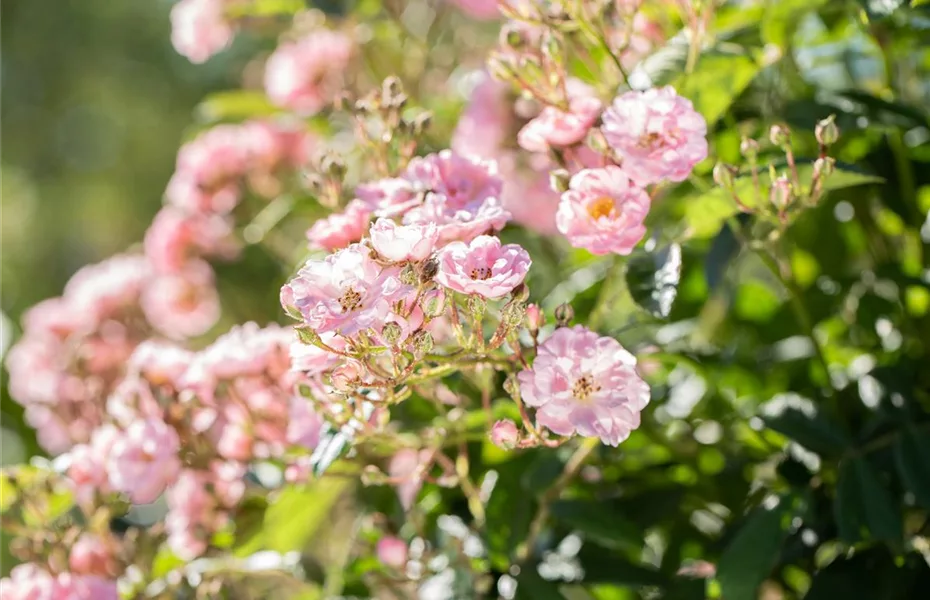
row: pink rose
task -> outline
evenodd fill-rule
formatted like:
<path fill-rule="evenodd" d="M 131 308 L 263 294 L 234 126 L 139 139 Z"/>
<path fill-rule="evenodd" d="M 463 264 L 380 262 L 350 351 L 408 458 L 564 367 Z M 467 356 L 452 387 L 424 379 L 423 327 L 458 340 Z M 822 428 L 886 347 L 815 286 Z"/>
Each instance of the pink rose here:
<path fill-rule="evenodd" d="M 395 482 L 399 499 L 404 510 L 410 510 L 422 485 L 427 463 L 431 456 L 431 451 L 425 449 L 418 451 L 413 449 L 405 448 L 397 451 L 391 460 L 388 469 L 388 474 Z"/>
<path fill-rule="evenodd" d="M 220 311 L 218 294 L 215 287 L 213 271 L 209 264 L 197 258 L 187 262 L 183 270 L 175 273 L 165 273 L 152 280 L 142 299 L 142 307 L 148 319 L 156 329 L 165 335 L 177 339 L 201 335 L 210 329 L 219 319 Z"/>
<path fill-rule="evenodd" d="M 568 99 L 565 107 L 546 106 L 539 115 L 526 124 L 518 134 L 518 143 L 525 149 L 532 152 L 548 152 L 549 148 L 570 146 L 581 142 L 600 114 L 603 105 L 593 94 L 593 89 L 573 79 L 568 86 Z"/>
<path fill-rule="evenodd" d="M 177 51 L 194 63 L 203 63 L 213 55 L 227 47 L 233 38 L 233 29 L 224 14 L 226 8 L 224 0 L 181 0 L 172 9 L 170 17 L 172 26 L 171 41 Z"/>
<path fill-rule="evenodd" d="M 510 450 L 514 448 L 519 441 L 519 432 L 514 422 L 508 419 L 497 421 L 492 427 L 490 434 L 490 439 L 494 445 L 505 450 Z"/>
<path fill-rule="evenodd" d="M 611 252 L 623 255 L 629 254 L 645 234 L 644 220 L 650 209 L 650 200 L 647 194 L 627 177 L 625 170 L 613 165 L 598 169 L 585 169 L 571 178 L 569 189 L 562 196 L 556 217 L 557 229 L 567 237 L 572 246 L 586 249 L 595 254 L 605 254 Z"/>
<path fill-rule="evenodd" d="M 316 221 L 306 233 L 310 249 L 322 249 L 330 252 L 344 248 L 349 245 L 362 239 L 368 228 L 371 214 L 366 204 L 358 200 L 354 200 L 348 204 L 343 212 L 334 213 L 325 218 Z"/>
<path fill-rule="evenodd" d="M 370 235 L 372 247 L 383 257 L 392 262 L 398 262 L 407 261 L 418 262 L 430 257 L 437 241 L 439 233 L 436 225 L 432 223 L 409 225 L 397 225 L 392 219 L 380 218 L 371 226 Z"/>
<path fill-rule="evenodd" d="M 469 244 L 454 242 L 446 246 L 439 255 L 439 270 L 436 276 L 436 281 L 445 287 L 464 294 L 476 294 L 490 299 L 499 298 L 509 293 L 524 280 L 531 264 L 531 260 L 527 252 L 517 244 L 501 245 L 499 238 L 488 236 L 479 236 Z"/>
<path fill-rule="evenodd" d="M 307 115 L 319 112 L 339 92 L 353 49 L 352 41 L 342 33 L 324 30 L 320 30 L 311 33 L 297 41 L 285 43 L 279 46 L 267 61 L 265 72 L 265 90 L 272 102 L 279 106 Z"/>
<path fill-rule="evenodd" d="M 133 422 L 114 442 L 108 466 L 109 480 L 114 489 L 128 494 L 133 504 L 147 504 L 155 501 L 168 485 L 176 479 L 181 466 L 178 457 L 180 441 L 174 429 L 156 418 Z"/>

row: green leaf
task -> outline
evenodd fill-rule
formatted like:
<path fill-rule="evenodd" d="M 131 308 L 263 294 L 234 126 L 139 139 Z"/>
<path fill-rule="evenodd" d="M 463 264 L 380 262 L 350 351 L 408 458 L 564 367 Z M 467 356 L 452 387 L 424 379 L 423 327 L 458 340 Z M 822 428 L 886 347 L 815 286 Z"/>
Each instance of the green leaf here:
<path fill-rule="evenodd" d="M 520 574 L 517 578 L 517 583 L 516 598 L 519 600 L 566 600 L 565 596 L 559 591 L 559 581 L 546 581 L 539 574 L 535 565 L 530 565 L 522 568 Z"/>
<path fill-rule="evenodd" d="M 162 546 L 155 556 L 152 564 L 151 575 L 152 579 L 157 579 L 163 577 L 172 571 L 187 564 L 187 562 L 179 558 L 170 550 L 166 546 Z"/>
<path fill-rule="evenodd" d="M 231 17 L 264 17 L 280 15 L 288 16 L 293 15 L 307 8 L 307 3 L 303 0 L 251 0 L 250 2 L 238 3 L 233 3 L 226 9 Z"/>
<path fill-rule="evenodd" d="M 584 570 L 584 583 L 620 584 L 630 587 L 637 586 L 664 586 L 669 582 L 665 576 L 650 565 L 635 564 L 618 552 L 613 552 L 608 548 L 585 541 L 577 557 Z M 638 547 L 641 551 L 642 542 Z"/>
<path fill-rule="evenodd" d="M 213 123 L 223 121 L 242 121 L 250 118 L 275 114 L 278 110 L 261 91 L 237 90 L 212 93 L 195 108 L 195 116 L 198 121 L 206 123 Z"/>
<path fill-rule="evenodd" d="M 838 456 L 849 448 L 851 441 L 842 429 L 818 412 L 803 411 L 797 408 L 789 407 L 774 415 L 765 416 L 763 419 L 767 426 L 798 443 L 807 449 L 825 457 Z"/>
<path fill-rule="evenodd" d="M 896 544 L 900 542 L 903 528 L 902 517 L 897 503 L 890 495 L 869 463 L 861 456 L 844 461 L 840 468 L 834 505 L 834 512 L 838 527 L 840 538 L 850 544 L 865 540 L 883 540 Z"/>
<path fill-rule="evenodd" d="M 894 454 L 898 471 L 905 486 L 915 497 L 918 503 L 926 508 L 930 508 L 930 435 L 909 426 L 901 432 L 894 446 Z"/>
<path fill-rule="evenodd" d="M 682 268 L 681 247 L 676 243 L 654 251 L 632 256 L 628 261 L 625 276 L 630 295 L 637 304 L 656 317 L 667 318 L 671 311 L 676 296 Z"/>
<path fill-rule="evenodd" d="M 702 115 L 710 126 L 717 122 L 727 111 L 736 99 L 749 85 L 761 69 L 761 62 L 746 54 L 728 53 L 716 50 L 701 54 L 694 72 L 682 76 L 676 81 L 675 86 L 679 93 L 693 102 L 696 110 Z"/>
<path fill-rule="evenodd" d="M 0 513 L 4 512 L 10 508 L 16 501 L 18 497 L 18 492 L 17 488 L 12 482 L 8 473 L 4 471 L 5 472 L 0 473 Z"/>
<path fill-rule="evenodd" d="M 640 552 L 643 546 L 644 532 L 633 523 L 626 520 L 602 502 L 585 500 L 563 500 L 552 503 L 550 510 L 554 519 L 582 532 L 586 538 L 594 540 L 606 547 L 616 549 L 632 549 Z"/>
<path fill-rule="evenodd" d="M 729 600 L 753 600 L 758 597 L 757 591 L 762 582 L 767 578 L 778 561 L 783 543 L 787 536 L 792 519 L 803 510 L 805 503 L 802 498 L 789 494 L 780 497 L 779 504 L 772 509 L 759 508 L 750 515 L 724 551 L 717 567 L 717 578 L 720 584 L 723 597 Z"/>
<path fill-rule="evenodd" d="M 774 2 L 766 2 L 767 9 L 763 18 L 761 31 L 763 41 L 784 48 L 789 46 L 794 33 L 798 25 L 807 14 L 825 4 L 827 0 L 778 0 Z"/>

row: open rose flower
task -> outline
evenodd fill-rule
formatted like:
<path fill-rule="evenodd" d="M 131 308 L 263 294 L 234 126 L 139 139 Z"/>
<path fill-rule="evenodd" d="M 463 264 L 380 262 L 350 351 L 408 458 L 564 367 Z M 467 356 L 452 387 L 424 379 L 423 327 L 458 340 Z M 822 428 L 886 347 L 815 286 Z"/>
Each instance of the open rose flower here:
<path fill-rule="evenodd" d="M 616 446 L 627 438 L 640 424 L 640 414 L 651 398 L 648 386 L 635 371 L 636 359 L 613 338 L 602 337 L 579 324 L 572 328 L 559 328 L 541 345 L 531 369 L 522 371 L 518 376 L 522 400 L 528 406 L 536 408 L 536 419 L 539 424 L 560 435 L 569 436 L 575 434 L 588 437 L 599 437 L 605 444 Z"/>
<path fill-rule="evenodd" d="M 556 216 L 557 227 L 573 246 L 586 249 L 595 254 L 617 253 L 623 255 L 629 254 L 646 233 L 643 222 L 650 209 L 650 200 L 646 192 L 631 182 L 623 169 L 615 166 L 608 166 L 603 168 L 582 170 L 571 178 L 569 189 L 562 196 Z"/>
<path fill-rule="evenodd" d="M 109 481 L 113 488 L 128 494 L 133 504 L 147 504 L 155 501 L 168 485 L 174 482 L 177 477 L 181 467 L 178 455 L 180 448 L 180 441 L 174 429 L 158 419 L 147 419 L 133 422 L 113 443 L 108 465 Z"/>
<path fill-rule="evenodd" d="M 446 246 L 439 255 L 439 268 L 435 281 L 448 288 L 466 294 L 476 294 L 490 299 L 499 298 L 509 293 L 524 280 L 531 264 L 531 260 L 526 250 L 515 244 L 502 245 L 498 238 L 490 236 L 479 236 L 469 244 L 454 242 Z"/>
<path fill-rule="evenodd" d="M 398 225 L 390 219 L 380 218 L 372 225 L 370 231 L 370 237 L 373 248 L 383 257 L 392 262 L 410 261 L 418 262 L 430 257 L 438 239 L 439 231 L 434 223 L 407 225 Z"/>
<path fill-rule="evenodd" d="M 341 89 L 343 80 L 353 49 L 352 41 L 342 33 L 320 29 L 296 41 L 284 43 L 278 47 L 268 60 L 265 71 L 265 90 L 272 102 L 279 106 L 307 115 L 318 113 Z"/>
<path fill-rule="evenodd" d="M 550 147 L 561 147 L 570 146 L 582 141 L 591 127 L 597 119 L 603 107 L 602 103 L 593 95 L 593 91 L 587 86 L 575 80 L 569 80 L 567 106 L 563 107 L 547 106 L 533 119 L 522 128 L 518 135 L 518 142 L 521 147 L 532 152 L 547 152 Z"/>
<path fill-rule="evenodd" d="M 403 178 L 385 178 L 372 182 L 361 184 L 356 188 L 356 195 L 358 199 L 365 203 L 375 216 L 382 217 L 393 217 L 401 215 L 423 201 L 411 181 Z"/>
<path fill-rule="evenodd" d="M 349 337 L 362 330 L 382 323 L 390 311 L 392 302 L 406 294 L 409 288 L 400 282 L 398 269 L 384 269 L 373 260 L 369 249 L 358 244 L 354 244 L 321 260 L 310 260 L 301 269 L 296 277 L 283 287 L 281 294 L 282 305 L 290 312 L 298 312 L 303 316 L 304 322 L 318 333 L 335 332 Z"/>
<path fill-rule="evenodd" d="M 232 40 L 234 33 L 232 26 L 224 13 L 226 9 L 227 0 L 181 0 L 172 9 L 170 17 L 172 27 L 171 41 L 178 53 L 186 57 L 193 63 L 202 63 L 228 46 Z"/>
<path fill-rule="evenodd" d="M 306 234 L 311 249 L 323 249 L 331 252 L 343 248 L 361 239 L 368 228 L 371 213 L 366 204 L 358 199 L 349 203 L 343 212 L 334 213 L 325 218 L 316 221 Z"/>
<path fill-rule="evenodd" d="M 219 298 L 215 285 L 213 271 L 209 264 L 199 258 L 187 262 L 181 271 L 162 274 L 153 279 L 142 298 L 142 306 L 147 317 L 154 327 L 166 336 L 178 339 L 203 334 L 215 324 L 220 314 Z"/>
<path fill-rule="evenodd" d="M 662 88 L 628 92 L 616 98 L 611 106 L 604 112 L 602 129 L 607 142 L 622 160 L 623 168 L 631 178 L 642 186 L 666 180 L 678 182 L 687 178 L 695 165 L 707 157 L 708 149 L 706 137 L 707 125 L 703 117 L 695 111 L 690 101 L 678 95 L 672 87 L 668 86 Z"/>

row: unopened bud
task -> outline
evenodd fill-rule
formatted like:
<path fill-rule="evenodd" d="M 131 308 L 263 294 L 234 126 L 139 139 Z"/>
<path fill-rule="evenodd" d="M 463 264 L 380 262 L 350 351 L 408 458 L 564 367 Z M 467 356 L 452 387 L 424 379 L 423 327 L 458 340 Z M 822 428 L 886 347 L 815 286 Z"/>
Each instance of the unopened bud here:
<path fill-rule="evenodd" d="M 813 169 L 813 178 L 826 178 L 833 174 L 835 170 L 835 159 L 831 157 L 821 157 L 814 162 Z"/>
<path fill-rule="evenodd" d="M 781 210 L 788 206 L 792 197 L 792 189 L 791 184 L 787 177 L 783 175 L 774 180 L 770 189 L 770 202 L 777 208 Z"/>
<path fill-rule="evenodd" d="M 413 286 L 417 284 L 418 280 L 418 276 L 415 269 L 411 264 L 406 264 L 403 268 L 400 273 L 399 277 L 401 282 L 407 285 Z"/>
<path fill-rule="evenodd" d="M 744 137 L 741 141 L 740 147 L 740 151 L 743 157 L 749 160 L 754 160 L 757 158 L 759 150 L 759 145 L 757 141 L 753 139 Z"/>
<path fill-rule="evenodd" d="M 400 339 L 403 332 L 401 326 L 395 322 L 392 321 L 385 324 L 382 329 L 381 336 L 388 345 L 394 346 Z"/>
<path fill-rule="evenodd" d="M 321 170 L 323 173 L 331 178 L 341 180 L 345 176 L 346 170 L 346 165 L 338 156 L 331 154 L 326 154 L 321 161 Z"/>
<path fill-rule="evenodd" d="M 734 167 L 718 161 L 713 170 L 713 178 L 715 182 L 724 189 L 728 191 L 732 191 L 734 183 Z"/>
<path fill-rule="evenodd" d="M 397 537 L 387 536 L 378 541 L 376 548 L 376 554 L 380 562 L 387 567 L 398 570 L 402 569 L 407 563 L 408 550 L 406 544 Z"/>
<path fill-rule="evenodd" d="M 367 465 L 363 470 L 360 477 L 362 484 L 366 486 L 385 484 L 388 478 L 376 465 Z"/>
<path fill-rule="evenodd" d="M 838 140 L 839 134 L 839 130 L 835 122 L 835 115 L 831 115 L 828 117 L 818 122 L 815 128 L 815 137 L 819 144 L 825 146 L 829 146 L 833 144 Z"/>
<path fill-rule="evenodd" d="M 772 144 L 782 148 L 790 143 L 790 130 L 785 126 L 776 124 L 771 127 L 769 137 Z"/>
<path fill-rule="evenodd" d="M 426 317 L 433 318 L 440 316 L 444 312 L 445 306 L 445 292 L 441 289 L 435 289 L 425 294 L 421 300 L 421 307 Z"/>
<path fill-rule="evenodd" d="M 537 304 L 529 304 L 526 308 L 525 314 L 527 326 L 531 332 L 536 332 L 543 326 L 545 319 L 542 309 Z"/>
<path fill-rule="evenodd" d="M 433 280 L 438 271 L 438 261 L 431 258 L 422 263 L 420 268 L 419 281 L 422 283 L 427 283 Z"/>
<path fill-rule="evenodd" d="M 434 344 L 432 335 L 427 330 L 419 330 L 413 336 L 413 346 L 416 354 L 422 356 L 432 351 Z"/>
<path fill-rule="evenodd" d="M 498 420 L 492 427 L 490 433 L 491 442 L 496 446 L 505 450 L 511 450 L 516 447 L 519 441 L 519 432 L 515 423 L 509 420 Z"/>
<path fill-rule="evenodd" d="M 561 194 L 568 190 L 571 177 L 570 173 L 564 169 L 557 169 L 550 172 L 549 177 L 550 186 L 553 191 Z"/>
<path fill-rule="evenodd" d="M 555 308 L 554 315 L 558 327 L 565 327 L 570 324 L 574 317 L 574 312 L 572 306 L 566 303 L 564 303 Z"/>
<path fill-rule="evenodd" d="M 503 386 L 504 391 L 510 396 L 515 398 L 519 396 L 519 382 L 515 374 L 510 374 L 505 380 Z"/>
<path fill-rule="evenodd" d="M 337 390 L 341 392 L 348 392 L 355 388 L 361 374 L 361 366 L 355 360 L 350 360 L 335 368 L 331 375 L 331 385 Z"/>

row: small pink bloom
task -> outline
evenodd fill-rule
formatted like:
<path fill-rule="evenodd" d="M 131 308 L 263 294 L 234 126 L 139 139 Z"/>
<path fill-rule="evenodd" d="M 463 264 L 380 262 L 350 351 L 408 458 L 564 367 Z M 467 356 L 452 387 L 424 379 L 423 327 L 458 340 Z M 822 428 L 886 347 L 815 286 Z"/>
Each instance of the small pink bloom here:
<path fill-rule="evenodd" d="M 308 399 L 298 396 L 291 396 L 287 428 L 287 442 L 311 450 L 318 445 L 324 421 L 313 409 L 312 405 Z"/>
<path fill-rule="evenodd" d="M 343 212 L 334 213 L 325 218 L 316 221 L 306 234 L 311 249 L 321 249 L 331 252 L 344 248 L 353 243 L 360 241 L 368 229 L 371 214 L 366 204 L 358 200 L 349 203 Z"/>
<path fill-rule="evenodd" d="M 452 0 L 461 10 L 476 19 L 480 19 L 485 20 L 500 18 L 500 12 L 498 8 L 498 0 Z"/>
<path fill-rule="evenodd" d="M 538 331 L 545 323 L 545 317 L 541 308 L 536 304 L 528 304 L 526 308 L 526 318 L 528 327 L 532 331 Z"/>
<path fill-rule="evenodd" d="M 157 277 L 151 282 L 142 299 L 142 306 L 146 316 L 153 326 L 165 335 L 177 339 L 196 336 L 204 333 L 212 327 L 219 318 L 220 312 L 219 299 L 215 286 L 212 268 L 204 261 L 198 259 L 187 262 L 183 270 L 175 273 L 166 273 Z"/>
<path fill-rule="evenodd" d="M 180 442 L 176 432 L 162 421 L 154 419 L 133 422 L 114 442 L 108 466 L 109 480 L 114 489 L 128 494 L 133 504 L 145 504 L 154 502 L 167 486 L 176 479 L 181 466 L 178 457 Z"/>
<path fill-rule="evenodd" d="M 165 520 L 165 528 L 168 535 L 167 546 L 181 559 L 192 560 L 205 552 L 207 548 L 207 541 L 222 522 L 222 518 L 217 516 L 217 500 L 207 490 L 207 484 L 212 482 L 209 473 L 185 469 L 179 475 L 174 485 L 168 490 L 167 499 L 169 510 Z"/>
<path fill-rule="evenodd" d="M 267 61 L 265 73 L 265 90 L 273 103 L 306 115 L 318 113 L 341 89 L 344 76 L 353 51 L 352 41 L 342 33 L 324 30 L 320 30 L 311 33 L 299 40 L 280 45 Z"/>
<path fill-rule="evenodd" d="M 602 103 L 593 95 L 593 91 L 587 86 L 575 80 L 570 80 L 568 87 L 568 96 L 567 105 L 564 110 L 553 106 L 546 106 L 539 115 L 525 125 L 518 135 L 518 143 L 525 149 L 532 152 L 547 152 L 552 147 L 562 147 L 574 145 L 582 141 L 591 127 L 597 119 L 603 107 Z"/>
<path fill-rule="evenodd" d="M 703 117 L 695 111 L 690 101 L 678 95 L 672 87 L 668 86 L 662 88 L 628 92 L 618 97 L 604 113 L 602 130 L 608 143 L 622 160 L 622 166 L 629 176 L 641 185 L 656 183 L 666 179 L 677 182 L 687 178 L 695 165 L 707 157 L 708 149 L 706 137 L 707 125 Z"/>
<path fill-rule="evenodd" d="M 348 392 L 354 389 L 362 378 L 363 372 L 363 367 L 358 361 L 350 359 L 344 362 L 334 369 L 331 375 L 331 382 L 334 389 L 341 392 Z"/>
<path fill-rule="evenodd" d="M 422 261 L 430 256 L 436 244 L 439 233 L 436 225 L 432 223 L 409 225 L 397 225 L 392 219 L 380 218 L 371 226 L 370 233 L 372 247 L 383 257 L 393 262 L 409 261 L 416 262 Z"/>
<path fill-rule="evenodd" d="M 524 280 L 531 264 L 531 260 L 527 252 L 517 244 L 501 245 L 499 238 L 488 236 L 479 236 L 469 244 L 454 242 L 446 246 L 439 255 L 439 270 L 436 276 L 436 281 L 446 287 L 464 294 L 476 294 L 490 299 L 499 298 L 510 292 Z"/>
<path fill-rule="evenodd" d="M 103 577 L 116 577 L 117 565 L 113 555 L 113 546 L 100 536 L 88 533 L 83 533 L 70 549 L 69 564 L 71 572 L 88 575 L 97 575 Z"/>
<path fill-rule="evenodd" d="M 341 359 L 340 355 L 311 344 L 295 341 L 290 346 L 291 370 L 311 376 L 319 375 L 327 371 L 337 364 Z M 320 336 L 323 343 L 332 348 L 340 351 L 344 350 L 346 343 L 344 338 L 333 333 L 325 333 Z"/>
<path fill-rule="evenodd" d="M 68 478 L 73 489 L 77 502 L 82 505 L 87 506 L 92 504 L 97 493 L 105 494 L 110 491 L 107 469 L 107 461 L 115 442 L 120 436 L 120 431 L 111 425 L 105 424 L 94 431 L 90 443 L 77 445 L 71 451 L 70 456 L 71 460 L 67 473 Z"/>
<path fill-rule="evenodd" d="M 129 360 L 130 370 L 141 375 L 145 380 L 153 385 L 170 385 L 176 387 L 182 376 L 191 363 L 194 355 L 189 351 L 173 344 L 152 340 L 147 340 L 136 347 Z"/>
<path fill-rule="evenodd" d="M 625 440 L 640 423 L 640 413 L 649 401 L 650 394 L 648 386 L 635 371 L 636 359 L 614 339 L 601 336 L 579 325 L 572 328 L 559 328 L 540 347 L 532 367 L 518 374 L 522 399 L 527 406 L 536 408 L 536 418 L 539 424 L 560 435 L 569 436 L 575 434 L 591 437 L 599 437 L 603 443 L 614 446 Z"/>
<path fill-rule="evenodd" d="M 432 454 L 430 450 L 425 449 L 418 451 L 413 449 L 405 448 L 397 451 L 391 460 L 388 469 L 389 476 L 394 480 L 399 498 L 404 510 L 410 510 L 422 485 L 427 467 Z"/>
<path fill-rule="evenodd" d="M 602 168 L 583 170 L 572 177 L 569 190 L 563 194 L 556 217 L 557 226 L 560 232 L 567 237 L 572 246 L 586 249 L 595 254 L 605 254 L 611 252 L 623 255 L 628 255 L 644 236 L 646 231 L 644 221 L 650 209 L 650 200 L 645 191 L 635 185 L 627 176 L 626 171 L 613 165 Z"/>
<path fill-rule="evenodd" d="M 512 420 L 498 420 L 492 427 L 490 434 L 490 438 L 493 444 L 505 450 L 511 450 L 516 446 L 520 438 L 518 429 Z"/>
<path fill-rule="evenodd" d="M 194 63 L 203 63 L 212 56 L 227 47 L 233 38 L 233 29 L 224 14 L 226 8 L 224 0 L 182 0 L 173 7 L 170 15 L 172 27 L 171 40 L 176 50 Z"/>
<path fill-rule="evenodd" d="M 145 254 L 156 271 L 163 272 L 178 272 L 189 259 L 200 255 L 224 258 L 233 258 L 238 251 L 229 220 L 221 215 L 205 213 L 189 213 L 168 204 L 159 211 L 145 235 L 144 242 Z"/>
<path fill-rule="evenodd" d="M 376 554 L 380 562 L 386 566 L 398 570 L 404 568 L 407 562 L 407 544 L 400 539 L 392 536 L 387 536 L 382 538 L 377 542 L 376 549 Z"/>
<path fill-rule="evenodd" d="M 399 270 L 384 269 L 371 258 L 369 249 L 356 243 L 321 260 L 309 260 L 293 279 L 282 288 L 282 305 L 293 307 L 303 315 L 305 323 L 319 333 L 335 332 L 348 336 L 383 322 L 388 313 L 393 301 L 404 296 L 410 287 L 399 282 Z"/>
<path fill-rule="evenodd" d="M 386 178 L 377 181 L 358 185 L 356 189 L 356 197 L 366 204 L 375 216 L 382 217 L 392 217 L 401 215 L 410 209 L 421 204 L 422 200 L 415 189 L 413 183 L 403 178 Z"/>
<path fill-rule="evenodd" d="M 98 322 L 110 318 L 127 309 L 135 307 L 143 290 L 151 278 L 151 268 L 145 257 L 136 255 L 117 255 L 96 264 L 83 267 L 69 280 L 64 289 L 64 295 L 68 300 L 71 310 L 83 312 L 96 318 Z"/>

